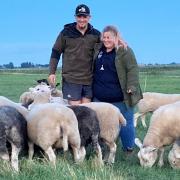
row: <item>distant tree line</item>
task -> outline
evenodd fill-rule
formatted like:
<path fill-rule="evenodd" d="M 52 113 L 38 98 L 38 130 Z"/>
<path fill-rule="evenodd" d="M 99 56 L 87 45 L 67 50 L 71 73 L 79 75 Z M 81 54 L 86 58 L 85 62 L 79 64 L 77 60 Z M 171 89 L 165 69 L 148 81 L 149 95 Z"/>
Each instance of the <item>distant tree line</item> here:
<path fill-rule="evenodd" d="M 20 66 L 19 67 L 15 66 L 14 66 L 13 62 L 10 62 L 7 64 L 0 65 L 0 69 L 9 69 L 24 68 L 46 68 L 50 65 L 48 64 L 35 64 L 31 62 L 22 62 Z M 180 63 L 179 63 L 171 62 L 173 63 L 165 64 L 157 64 L 159 63 L 151 64 L 139 64 L 139 67 L 144 69 L 145 68 L 150 68 L 148 67 L 152 68 L 156 67 L 161 68 L 176 67 L 180 67 Z"/>
<path fill-rule="evenodd" d="M 50 65 L 48 64 L 42 64 L 44 65 L 40 64 L 34 64 L 31 62 L 22 62 L 20 66 L 21 67 L 14 66 L 13 62 L 10 62 L 7 64 L 0 65 L 0 69 L 8 69 L 23 68 L 32 68 L 43 67 L 47 67 Z"/>

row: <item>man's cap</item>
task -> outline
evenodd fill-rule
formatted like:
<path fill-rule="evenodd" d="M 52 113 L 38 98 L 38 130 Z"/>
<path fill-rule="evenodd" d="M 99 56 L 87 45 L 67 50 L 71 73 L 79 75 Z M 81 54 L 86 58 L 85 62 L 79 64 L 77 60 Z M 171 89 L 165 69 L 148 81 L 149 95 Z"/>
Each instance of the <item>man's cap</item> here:
<path fill-rule="evenodd" d="M 86 15 L 84 16 L 89 16 L 90 14 L 90 9 L 88 8 L 89 7 L 84 4 L 80 4 L 82 5 L 78 5 L 76 8 L 75 12 L 75 16 Z"/>

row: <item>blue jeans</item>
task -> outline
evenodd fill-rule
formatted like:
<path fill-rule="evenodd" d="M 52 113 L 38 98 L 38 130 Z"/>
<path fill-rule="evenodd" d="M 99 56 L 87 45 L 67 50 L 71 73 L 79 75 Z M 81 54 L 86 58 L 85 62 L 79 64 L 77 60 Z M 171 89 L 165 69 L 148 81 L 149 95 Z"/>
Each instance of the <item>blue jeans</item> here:
<path fill-rule="evenodd" d="M 121 126 L 120 135 L 119 134 L 122 143 L 123 149 L 123 150 L 127 151 L 125 150 L 131 149 L 133 148 L 135 144 L 134 145 L 135 136 L 134 119 L 134 108 L 132 107 L 127 107 L 125 103 L 123 102 L 116 102 L 114 103 L 110 103 L 112 104 L 119 108 L 121 112 L 126 120 L 127 123 L 126 126 Z M 96 102 L 101 102 L 96 98 L 94 98 L 93 101 Z"/>

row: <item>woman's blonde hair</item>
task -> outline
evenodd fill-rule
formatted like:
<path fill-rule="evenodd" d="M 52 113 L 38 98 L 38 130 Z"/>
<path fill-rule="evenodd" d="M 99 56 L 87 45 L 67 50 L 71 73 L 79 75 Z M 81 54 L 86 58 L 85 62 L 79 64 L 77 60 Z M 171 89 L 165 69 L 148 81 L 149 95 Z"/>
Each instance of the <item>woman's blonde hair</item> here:
<path fill-rule="evenodd" d="M 119 31 L 118 30 L 115 26 L 109 25 L 105 27 L 102 32 L 102 37 L 105 32 L 111 32 L 117 39 L 118 37 L 118 44 L 116 46 L 117 50 L 119 47 L 122 47 L 126 49 L 127 48 L 127 44 L 122 38 L 120 35 Z"/>
<path fill-rule="evenodd" d="M 119 34 L 119 33 L 118 29 L 114 26 L 109 25 L 105 27 L 104 28 L 102 32 L 102 33 L 109 32 L 111 32 L 116 38 Z"/>

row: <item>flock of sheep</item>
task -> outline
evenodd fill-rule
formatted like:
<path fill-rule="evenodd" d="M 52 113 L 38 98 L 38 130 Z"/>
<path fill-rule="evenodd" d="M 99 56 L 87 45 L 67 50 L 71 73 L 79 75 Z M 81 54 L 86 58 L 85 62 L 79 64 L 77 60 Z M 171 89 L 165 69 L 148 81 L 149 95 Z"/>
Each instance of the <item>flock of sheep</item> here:
<path fill-rule="evenodd" d="M 2 134 L 0 140 L 10 142 L 12 148 L 11 165 L 14 170 L 18 171 L 18 155 L 21 149 L 23 149 L 23 142 L 28 140 L 29 152 L 29 159 L 32 159 L 34 151 L 34 144 L 38 145 L 47 155 L 50 160 L 55 166 L 56 158 L 54 150 L 58 148 L 63 148 L 64 152 L 68 150 L 68 146 L 72 148 L 74 160 L 78 163 L 84 160 L 86 153 L 85 147 L 89 144 L 92 145 L 96 154 L 98 164 L 103 165 L 104 160 L 108 163 L 113 163 L 115 159 L 116 147 L 116 140 L 119 134 L 121 124 L 122 125 L 126 125 L 126 121 L 118 109 L 114 106 L 108 103 L 98 103 L 94 102 L 85 104 L 81 106 L 71 106 L 67 105 L 67 102 L 60 97 L 53 97 L 52 94 L 53 89 L 45 84 L 39 84 L 28 92 L 23 93 L 20 98 L 20 103 L 16 103 L 3 96 L 0 96 L 0 110 L 6 115 L 0 116 L 1 127 L 5 129 L 0 133 Z M 6 160 L 10 159 L 5 142 L 1 147 L 0 151 L 0 155 L 2 159 Z M 99 139 L 109 147 L 109 151 L 105 153 L 103 162 L 102 152 L 99 143 Z M 24 119 L 27 124 L 26 126 L 19 126 Z M 26 136 L 21 132 L 27 132 Z M 13 110 L 13 114 L 9 112 Z M 58 92 L 53 95 L 58 95 Z M 9 122 L 6 122 L 8 118 Z"/>
<path fill-rule="evenodd" d="M 34 145 L 39 146 L 45 153 L 48 157 L 49 160 L 55 167 L 56 161 L 55 149 L 62 148 L 65 152 L 70 148 L 72 149 L 74 161 L 78 163 L 82 162 L 85 158 L 87 145 L 91 145 L 96 155 L 97 162 L 101 167 L 106 162 L 110 164 L 114 163 L 117 146 L 116 142 L 121 126 L 126 126 L 126 121 L 125 119 L 117 107 L 109 103 L 97 102 L 86 103 L 78 106 L 72 106 L 68 105 L 67 101 L 63 99 L 61 91 L 51 87 L 45 83 L 40 82 L 37 86 L 30 88 L 28 92 L 24 92 L 20 97 L 18 104 L 3 96 L 0 96 L 0 157 L 4 160 L 10 161 L 12 167 L 15 171 L 19 171 L 18 160 L 19 153 L 27 143 L 29 159 L 33 159 L 34 149 Z M 168 155 L 170 165 L 174 168 L 180 168 L 180 95 L 171 94 L 173 95 L 155 93 L 144 93 L 143 98 L 138 104 L 138 112 L 135 116 L 135 126 L 139 116 L 143 117 L 143 125 L 145 125 L 145 114 L 148 112 L 153 112 L 147 133 L 142 144 L 140 140 L 136 138 L 135 143 L 140 149 L 138 156 L 141 166 L 150 167 L 154 164 L 158 156 L 158 151 L 160 151 L 159 165 L 163 166 L 163 158 L 164 146 L 174 144 Z M 108 149 L 103 154 L 101 147 L 103 143 L 107 145 Z M 9 154 L 7 147 L 7 140 L 11 146 L 11 157 Z"/>

